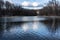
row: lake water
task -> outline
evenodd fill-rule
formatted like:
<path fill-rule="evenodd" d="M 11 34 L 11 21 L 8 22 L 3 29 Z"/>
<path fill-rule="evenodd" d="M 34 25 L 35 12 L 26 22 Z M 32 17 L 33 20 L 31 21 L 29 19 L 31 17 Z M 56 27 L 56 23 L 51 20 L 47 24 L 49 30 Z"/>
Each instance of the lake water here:
<path fill-rule="evenodd" d="M 4 26 L 0 26 L 0 27 L 4 28 L 2 29 L 0 28 L 1 29 L 0 32 L 0 40 L 60 40 L 60 23 L 57 21 L 55 25 L 56 25 L 57 29 L 55 31 L 54 28 L 50 28 L 52 27 L 52 21 L 48 22 L 46 21 L 47 22 L 41 21 L 30 21 L 28 22 L 17 23 L 15 24 L 13 23 L 12 25 L 7 23 L 6 26 L 2 27 Z M 3 24 L 2 23 L 2 25 L 3 25 Z"/>

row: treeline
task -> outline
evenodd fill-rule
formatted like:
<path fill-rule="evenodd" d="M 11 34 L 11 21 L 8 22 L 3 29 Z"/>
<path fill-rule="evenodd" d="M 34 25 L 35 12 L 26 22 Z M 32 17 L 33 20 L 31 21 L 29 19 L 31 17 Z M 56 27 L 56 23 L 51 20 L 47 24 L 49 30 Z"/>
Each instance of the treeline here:
<path fill-rule="evenodd" d="M 37 16 L 38 14 L 35 12 L 38 10 L 31 10 L 23 9 L 20 5 L 18 6 L 11 3 L 7 1 L 5 2 L 2 0 L 0 0 L 0 16 Z M 48 5 L 43 8 L 37 11 L 41 12 L 39 13 L 39 16 L 60 16 L 60 7 L 59 3 L 56 3 L 54 6 L 52 1 L 51 1 L 47 4 Z"/>
<path fill-rule="evenodd" d="M 0 16 L 33 16 L 34 15 L 35 16 L 36 15 L 35 12 L 34 12 L 31 10 L 23 9 L 20 5 L 18 6 L 11 3 L 7 1 L 4 3 L 4 1 L 2 0 L 0 2 Z"/>
<path fill-rule="evenodd" d="M 41 15 L 50 16 L 60 16 L 60 3 L 59 5 L 58 1 L 54 4 L 51 0 L 47 5 L 47 6 L 42 9 L 41 9 L 40 13 L 41 11 Z"/>

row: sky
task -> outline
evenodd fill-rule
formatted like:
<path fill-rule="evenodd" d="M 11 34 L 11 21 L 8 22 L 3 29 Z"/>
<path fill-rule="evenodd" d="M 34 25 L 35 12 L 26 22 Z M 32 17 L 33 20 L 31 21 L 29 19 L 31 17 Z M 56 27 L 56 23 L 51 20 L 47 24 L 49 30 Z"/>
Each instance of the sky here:
<path fill-rule="evenodd" d="M 6 0 L 4 1 L 8 1 L 15 4 L 20 4 L 25 1 L 30 2 L 30 3 L 37 2 L 41 4 L 47 3 L 52 0 Z M 60 1 L 60 0 L 57 0 L 59 1 Z"/>
<path fill-rule="evenodd" d="M 25 1 L 25 2 L 29 2 L 31 5 L 34 1 L 35 2 L 39 3 L 39 5 L 45 5 L 46 7 L 46 4 L 50 1 L 52 0 L 4 0 L 4 1 L 8 1 L 15 4 L 16 5 L 20 5 Z M 25 7 L 23 8 L 27 8 L 29 7 Z M 32 9 L 31 7 L 30 9 Z M 58 1 L 59 1 L 60 0 L 58 0 Z M 26 3 L 26 5 L 27 5 L 27 4 Z M 35 7 L 35 9 L 36 9 L 36 8 Z M 39 8 L 38 7 L 38 9 L 39 9 Z"/>
<path fill-rule="evenodd" d="M 37 2 L 41 4 L 48 3 L 49 0 L 6 0 L 4 1 L 8 1 L 15 4 L 20 4 L 25 1 L 30 2 L 30 3 Z"/>

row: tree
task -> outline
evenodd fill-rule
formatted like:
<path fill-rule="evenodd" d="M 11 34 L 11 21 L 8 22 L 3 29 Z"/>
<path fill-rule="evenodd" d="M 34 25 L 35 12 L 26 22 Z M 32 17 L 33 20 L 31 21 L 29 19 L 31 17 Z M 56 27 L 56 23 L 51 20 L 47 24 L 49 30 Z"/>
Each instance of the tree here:
<path fill-rule="evenodd" d="M 5 7 L 6 5 L 6 9 L 10 9 L 11 7 L 11 3 L 7 1 L 6 0 Z"/>
<path fill-rule="evenodd" d="M 0 0 L 0 9 L 3 7 L 4 3 L 4 1 L 2 0 Z"/>

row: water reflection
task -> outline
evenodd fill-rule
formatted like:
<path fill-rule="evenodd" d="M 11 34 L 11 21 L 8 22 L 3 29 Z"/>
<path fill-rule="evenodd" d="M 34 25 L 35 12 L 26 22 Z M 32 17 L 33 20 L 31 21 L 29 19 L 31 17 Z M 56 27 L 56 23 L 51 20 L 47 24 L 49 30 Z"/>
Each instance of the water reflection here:
<path fill-rule="evenodd" d="M 12 40 L 12 39 L 16 40 L 44 40 L 47 39 L 45 40 L 57 39 L 57 40 L 60 39 L 59 36 L 60 38 L 60 34 L 59 30 L 60 28 L 57 29 L 55 33 L 50 32 L 49 30 L 52 30 L 50 29 L 52 22 L 53 21 L 49 21 L 49 24 L 47 20 L 47 23 L 46 21 L 42 22 L 38 21 L 33 21 L 35 22 L 27 22 L 15 24 L 13 22 L 12 26 L 10 23 L 10 28 L 8 24 L 6 30 L 3 30 L 2 28 L 0 35 L 1 36 L 0 39 L 5 40 L 9 40 L 7 39 Z M 60 24 L 56 25 L 59 26 L 59 25 Z M 3 26 L 2 25 L 2 27 L 3 27 Z M 36 26 L 37 26 L 37 27 L 36 28 Z M 50 26 L 50 27 L 49 28 L 49 26 Z M 12 36 L 12 37 L 11 38 L 11 36 Z M 34 38 L 35 39 L 33 39 L 33 38 Z"/>

